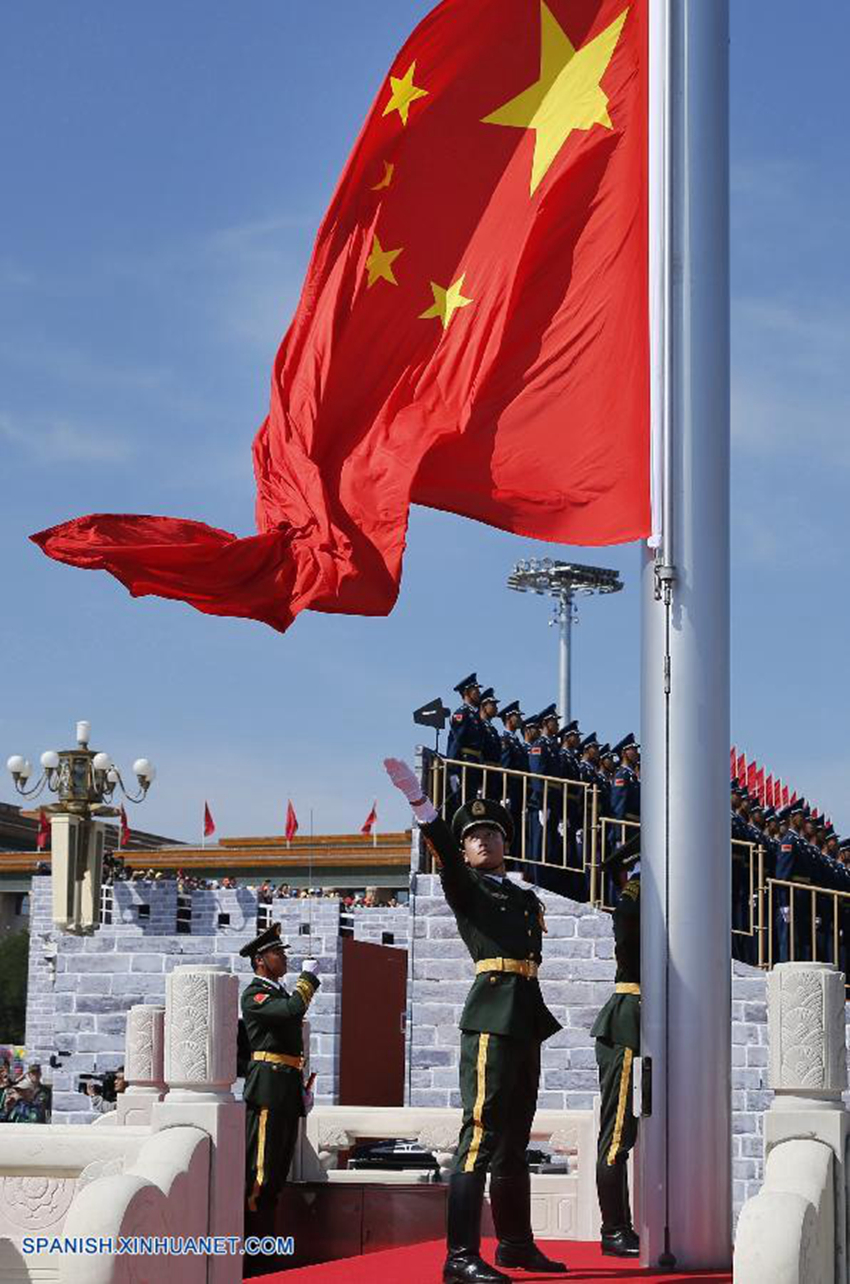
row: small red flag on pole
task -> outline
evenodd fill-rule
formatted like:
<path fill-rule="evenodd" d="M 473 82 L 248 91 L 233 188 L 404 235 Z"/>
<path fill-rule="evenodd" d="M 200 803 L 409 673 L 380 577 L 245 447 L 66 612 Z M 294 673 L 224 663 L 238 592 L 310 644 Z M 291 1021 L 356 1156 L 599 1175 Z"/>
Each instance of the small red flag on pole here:
<path fill-rule="evenodd" d="M 377 802 L 375 800 L 369 813 L 361 829 L 361 833 L 365 835 L 371 835 L 373 827 L 377 819 Z"/>
<path fill-rule="evenodd" d="M 736 780 L 736 762 L 737 762 L 735 745 L 732 745 L 730 752 L 730 780 Z"/>
<path fill-rule="evenodd" d="M 763 800 L 765 805 L 769 807 L 773 805 L 773 797 L 774 785 L 772 773 L 766 777 L 764 788 L 764 793 Z"/>
<path fill-rule="evenodd" d="M 122 804 L 120 808 L 119 850 L 127 846 L 132 835 L 125 810 Z"/>
<path fill-rule="evenodd" d="M 214 834 L 216 827 L 208 804 L 205 800 L 204 809 L 203 834 L 205 838 Z"/>
<path fill-rule="evenodd" d="M 287 842 L 290 842 L 298 831 L 298 820 L 293 806 L 291 800 L 288 800 L 287 807 L 285 835 Z"/>
<path fill-rule="evenodd" d="M 746 782 L 748 791 L 754 795 L 756 790 L 757 774 L 758 769 L 755 761 L 748 763 Z"/>
<path fill-rule="evenodd" d="M 39 822 L 37 836 L 37 850 L 44 850 L 48 848 L 50 843 L 50 822 L 46 812 L 42 809 L 39 813 Z"/>
<path fill-rule="evenodd" d="M 736 777 L 740 785 L 746 784 L 747 768 L 745 753 L 742 753 L 738 756 L 737 765 Z"/>

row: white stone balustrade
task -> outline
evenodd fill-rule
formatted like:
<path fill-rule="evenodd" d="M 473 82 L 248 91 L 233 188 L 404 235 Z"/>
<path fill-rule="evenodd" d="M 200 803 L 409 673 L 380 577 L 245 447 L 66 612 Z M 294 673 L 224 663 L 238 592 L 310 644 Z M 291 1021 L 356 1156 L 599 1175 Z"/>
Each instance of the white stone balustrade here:
<path fill-rule="evenodd" d="M 845 976 L 831 965 L 803 962 L 777 965 L 768 976 L 769 1082 L 776 1096 L 765 1116 L 765 1179 L 762 1191 L 743 1206 L 737 1229 L 733 1277 L 736 1284 L 764 1284 L 768 1281 L 794 1284 L 845 1284 L 847 1278 L 846 1149 L 849 1120 L 840 1095 L 847 1086 L 845 1038 Z"/>
<path fill-rule="evenodd" d="M 152 1103 L 163 1099 L 166 1089 L 164 1078 L 164 1028 L 165 1008 L 158 1005 L 141 1004 L 132 1006 L 127 1016 L 124 1070 L 127 1088 L 118 1098 L 115 1123 L 139 1125 L 149 1123 Z M 109 1117 L 101 1116 L 101 1122 Z"/>
<path fill-rule="evenodd" d="M 218 965 L 184 965 L 174 969 L 166 983 L 165 1050 L 165 1077 L 171 1096 L 186 1100 L 233 1100 L 231 1088 L 236 1078 L 236 1062 L 239 984 L 237 977 Z"/>

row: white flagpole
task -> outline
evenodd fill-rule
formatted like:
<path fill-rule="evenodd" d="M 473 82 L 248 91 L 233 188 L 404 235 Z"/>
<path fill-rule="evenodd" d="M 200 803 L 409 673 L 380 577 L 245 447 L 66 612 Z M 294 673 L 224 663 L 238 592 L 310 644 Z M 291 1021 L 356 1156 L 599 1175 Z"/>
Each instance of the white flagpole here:
<path fill-rule="evenodd" d="M 731 1057 L 730 840 L 726 767 L 729 748 L 729 463 L 728 0 L 650 0 L 650 261 L 652 314 L 655 538 L 645 553 L 643 573 L 642 772 L 642 1056 L 652 1061 L 652 1114 L 640 1124 L 640 1235 L 643 1261 L 687 1269 L 727 1269 L 731 1258 Z"/>

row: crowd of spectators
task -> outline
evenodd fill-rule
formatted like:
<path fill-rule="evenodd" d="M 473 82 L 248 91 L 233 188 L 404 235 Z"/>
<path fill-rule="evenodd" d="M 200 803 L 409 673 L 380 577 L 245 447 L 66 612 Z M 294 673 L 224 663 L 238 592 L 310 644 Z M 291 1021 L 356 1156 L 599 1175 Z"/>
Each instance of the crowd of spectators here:
<path fill-rule="evenodd" d="M 8 1059 L 4 1058 L 0 1064 L 0 1123 L 49 1123 L 51 1108 L 51 1089 L 42 1082 L 41 1066 L 35 1062 L 30 1064 L 25 1075 L 14 1076 Z"/>
<path fill-rule="evenodd" d="M 240 880 L 228 874 L 219 879 L 205 878 L 180 870 L 130 869 L 118 857 L 110 857 L 108 867 L 104 872 L 104 883 L 112 885 L 117 881 L 141 882 L 159 882 L 176 881 L 178 895 L 187 895 L 197 890 L 218 890 L 242 888 L 257 893 L 260 904 L 272 904 L 277 900 L 290 899 L 339 898 L 345 911 L 380 906 L 390 908 L 398 907 L 400 903 L 394 894 L 384 899 L 375 889 L 340 889 L 328 887 L 297 887 L 284 882 L 276 884 L 268 880 L 259 885 L 249 879 Z"/>

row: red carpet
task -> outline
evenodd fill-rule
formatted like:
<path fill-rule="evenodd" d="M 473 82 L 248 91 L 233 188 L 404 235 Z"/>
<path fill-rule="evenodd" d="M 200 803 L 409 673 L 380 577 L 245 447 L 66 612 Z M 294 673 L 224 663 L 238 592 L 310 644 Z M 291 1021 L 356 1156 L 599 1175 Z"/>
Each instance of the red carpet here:
<path fill-rule="evenodd" d="M 439 1284 L 445 1252 L 445 1241 L 439 1240 L 401 1248 L 397 1248 L 255 1278 L 255 1284 L 390 1284 Z M 571 1269 L 566 1277 L 530 1273 L 521 1271 L 506 1271 L 512 1279 L 539 1282 L 563 1279 L 574 1284 L 587 1284 L 639 1280 L 646 1284 L 675 1284 L 693 1280 L 709 1281 L 713 1284 L 732 1284 L 731 1272 L 668 1273 L 661 1274 L 615 1258 L 602 1256 L 598 1244 L 567 1242 L 541 1242 L 541 1247 L 551 1258 L 564 1260 Z M 495 1240 L 485 1240 L 482 1252 L 486 1260 L 494 1262 Z"/>

